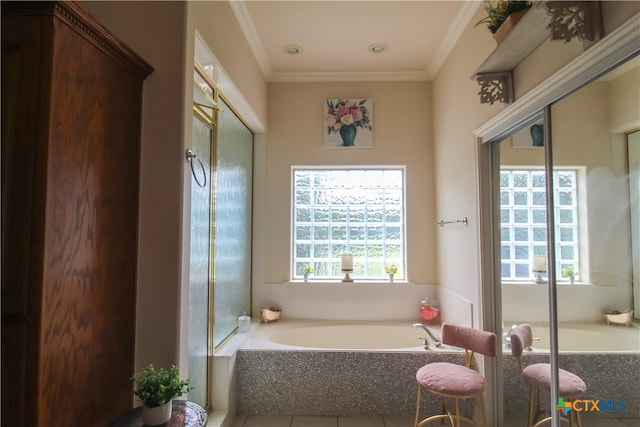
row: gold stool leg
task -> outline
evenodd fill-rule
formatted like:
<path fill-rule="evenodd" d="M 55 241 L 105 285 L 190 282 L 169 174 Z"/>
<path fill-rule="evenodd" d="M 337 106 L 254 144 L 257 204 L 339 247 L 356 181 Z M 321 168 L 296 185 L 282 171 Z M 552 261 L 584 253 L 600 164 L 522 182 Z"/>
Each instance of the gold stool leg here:
<path fill-rule="evenodd" d="M 582 423 L 580 417 L 580 412 L 576 412 L 575 416 L 576 416 L 577 427 L 582 427 Z"/>
<path fill-rule="evenodd" d="M 530 386 L 529 395 L 529 409 L 527 427 L 532 427 L 534 424 L 534 394 L 536 393 L 536 389 Z"/>
<path fill-rule="evenodd" d="M 414 425 L 414 427 L 416 427 L 418 426 L 419 418 L 419 413 L 421 397 L 421 387 L 418 383 L 417 389 L 417 393 L 416 410 Z"/>
<path fill-rule="evenodd" d="M 484 394 L 483 392 L 480 396 L 481 402 L 482 423 L 482 427 L 486 427 L 487 426 L 486 407 Z"/>
<path fill-rule="evenodd" d="M 455 413 L 456 423 L 456 427 L 460 427 L 460 414 L 459 399 L 457 398 L 455 398 Z"/>

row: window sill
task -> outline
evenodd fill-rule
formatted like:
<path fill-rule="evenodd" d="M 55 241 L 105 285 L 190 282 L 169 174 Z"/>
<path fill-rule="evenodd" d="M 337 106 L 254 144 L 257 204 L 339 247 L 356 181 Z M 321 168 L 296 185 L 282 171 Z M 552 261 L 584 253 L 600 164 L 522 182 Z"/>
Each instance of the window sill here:
<path fill-rule="evenodd" d="M 502 282 L 502 286 L 510 286 L 517 287 L 524 286 L 528 287 L 535 286 L 548 286 L 548 282 L 540 283 L 536 283 L 532 281 L 506 281 Z M 559 286 L 592 286 L 593 284 L 585 282 L 581 282 L 577 281 L 572 284 L 567 281 L 558 281 L 555 283 Z"/>
<path fill-rule="evenodd" d="M 353 279 L 353 282 L 343 282 L 340 280 L 310 280 L 306 281 L 300 280 L 291 280 L 283 283 L 288 285 L 301 286 L 333 285 L 348 286 L 378 286 L 409 285 L 414 283 L 403 280 L 394 280 L 393 282 L 380 280 Z"/>

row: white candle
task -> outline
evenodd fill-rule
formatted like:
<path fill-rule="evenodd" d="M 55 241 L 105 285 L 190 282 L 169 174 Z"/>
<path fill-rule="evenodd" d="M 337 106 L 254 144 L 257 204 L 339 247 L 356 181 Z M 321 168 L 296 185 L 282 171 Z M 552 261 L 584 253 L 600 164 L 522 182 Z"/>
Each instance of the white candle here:
<path fill-rule="evenodd" d="M 534 255 L 533 269 L 531 270 L 536 271 L 546 271 L 547 269 L 547 259 L 545 255 L 536 255 L 535 257 Z"/>
<path fill-rule="evenodd" d="M 353 255 L 348 253 L 346 253 L 341 255 L 341 267 L 342 271 L 352 271 L 353 269 Z"/>

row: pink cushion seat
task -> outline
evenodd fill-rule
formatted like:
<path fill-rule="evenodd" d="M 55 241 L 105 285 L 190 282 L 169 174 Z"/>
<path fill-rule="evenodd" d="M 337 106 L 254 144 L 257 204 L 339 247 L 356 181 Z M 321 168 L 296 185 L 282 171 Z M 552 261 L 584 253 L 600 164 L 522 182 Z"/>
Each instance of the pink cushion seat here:
<path fill-rule="evenodd" d="M 559 369 L 559 388 L 558 392 L 561 397 L 568 399 L 575 399 L 585 394 L 587 389 L 585 382 L 581 378 L 574 374 L 563 369 Z M 528 366 L 524 369 L 522 373 L 523 378 L 526 383 L 538 389 L 549 391 L 551 382 L 551 369 L 550 364 L 544 363 L 539 363 Z"/>
<path fill-rule="evenodd" d="M 484 379 L 481 374 L 474 370 L 463 366 L 444 362 L 436 362 L 424 366 L 417 371 L 416 376 L 417 382 L 426 389 L 436 393 L 448 396 L 462 398 L 475 396 L 484 391 L 485 385 Z"/>

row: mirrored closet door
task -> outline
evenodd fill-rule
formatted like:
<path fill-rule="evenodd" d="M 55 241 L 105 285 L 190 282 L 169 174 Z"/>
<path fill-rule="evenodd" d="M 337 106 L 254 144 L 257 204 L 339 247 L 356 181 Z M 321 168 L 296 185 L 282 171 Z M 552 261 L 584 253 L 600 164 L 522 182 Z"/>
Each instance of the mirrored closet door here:
<path fill-rule="evenodd" d="M 561 419 L 573 411 L 593 423 L 599 418 L 627 419 L 640 417 L 640 409 L 635 402 L 640 401 L 640 373 L 630 367 L 640 365 L 640 328 L 637 320 L 639 293 L 639 188 L 640 70 L 636 35 L 624 48 L 616 50 L 594 47 L 584 57 L 594 57 L 590 65 L 572 64 L 552 79 L 547 93 L 537 94 L 521 105 L 510 107 L 476 132 L 482 143 L 479 153 L 481 176 L 481 192 L 487 196 L 480 209 L 486 214 L 482 239 L 484 249 L 492 254 L 482 264 L 491 272 L 483 277 L 483 293 L 491 308 L 484 316 L 486 323 L 502 334 L 503 353 L 489 369 L 494 371 L 495 425 L 512 427 L 525 426 L 530 415 L 537 420 L 550 416 L 552 426 L 560 425 Z M 551 393 L 540 393 L 540 409 L 529 415 L 529 389 L 511 352 L 509 335 L 512 327 L 524 323 L 531 324 L 534 344 L 524 352 L 523 364 L 551 363 Z M 567 407 L 558 391 L 559 369 L 570 372 L 585 382 L 586 391 Z M 584 406 L 584 401 L 598 402 Z"/>

